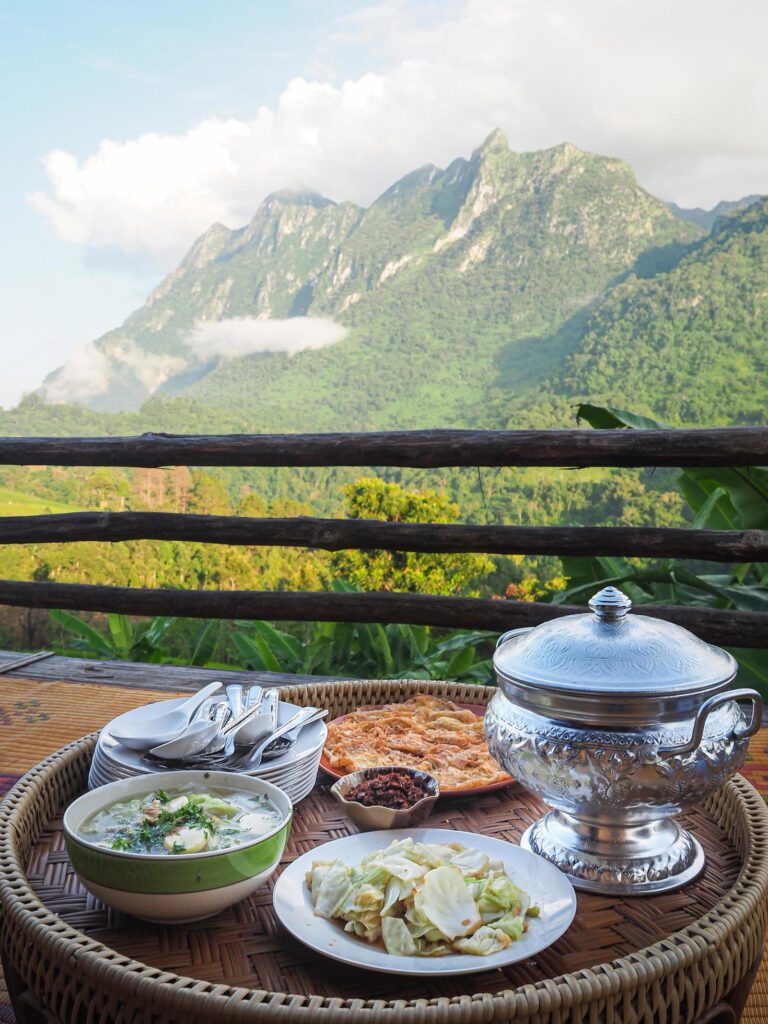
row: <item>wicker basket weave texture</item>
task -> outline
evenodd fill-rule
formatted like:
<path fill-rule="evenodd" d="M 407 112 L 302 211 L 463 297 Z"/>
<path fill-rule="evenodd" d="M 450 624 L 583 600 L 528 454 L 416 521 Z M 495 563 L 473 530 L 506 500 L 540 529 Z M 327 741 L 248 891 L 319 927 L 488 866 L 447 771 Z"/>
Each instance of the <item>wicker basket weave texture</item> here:
<path fill-rule="evenodd" d="M 427 999 L 347 999 L 238 988 L 180 976 L 120 955 L 52 914 L 28 884 L 27 872 L 34 845 L 63 804 L 84 789 L 94 739 L 88 738 L 67 747 L 38 766 L 13 790 L 0 815 L 0 900 L 4 921 L 2 940 L 8 962 L 60 1021 L 146 1022 L 172 1024 L 257 1020 L 265 1016 L 301 1024 L 336 1024 L 387 1021 L 411 1024 L 463 1024 L 511 1020 L 548 1024 L 686 1024 L 697 1019 L 746 975 L 761 949 L 765 932 L 768 885 L 768 814 L 762 801 L 743 779 L 729 784 L 708 802 L 707 809 L 741 853 L 743 865 L 737 880 L 716 906 L 693 923 L 646 948 L 607 963 L 503 991 Z M 336 717 L 364 704 L 403 700 L 421 690 L 468 703 L 485 703 L 493 691 L 480 687 L 404 681 L 369 681 L 284 688 L 283 696 L 300 704 L 322 704 Z"/>

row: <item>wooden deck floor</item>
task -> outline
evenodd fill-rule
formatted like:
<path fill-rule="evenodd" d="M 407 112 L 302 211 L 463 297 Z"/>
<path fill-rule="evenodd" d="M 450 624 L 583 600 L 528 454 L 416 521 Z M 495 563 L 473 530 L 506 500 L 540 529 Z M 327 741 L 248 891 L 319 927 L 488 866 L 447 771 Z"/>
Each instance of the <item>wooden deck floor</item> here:
<path fill-rule="evenodd" d="M 55 655 L 8 672 L 3 671 L 4 667 L 24 657 L 26 652 L 0 650 L 0 675 L 6 674 L 11 678 L 66 681 L 142 689 L 194 692 L 213 680 L 220 680 L 224 683 L 242 683 L 245 676 L 249 682 L 257 682 L 267 685 L 285 685 L 340 680 L 343 676 L 330 676 L 287 674 L 268 672 L 219 670 L 199 668 L 191 666 L 161 665 L 123 661 L 92 660 Z"/>

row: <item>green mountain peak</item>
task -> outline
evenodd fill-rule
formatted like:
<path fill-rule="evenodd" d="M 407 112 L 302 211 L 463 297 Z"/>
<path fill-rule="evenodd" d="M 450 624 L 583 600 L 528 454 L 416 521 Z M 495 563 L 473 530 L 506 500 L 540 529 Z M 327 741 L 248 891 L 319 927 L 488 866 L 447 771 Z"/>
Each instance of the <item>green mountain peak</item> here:
<path fill-rule="evenodd" d="M 497 127 L 490 133 L 479 147 L 474 151 L 473 156 L 478 155 L 483 155 L 495 152 L 505 152 L 509 151 L 509 145 L 507 137 L 501 129 Z"/>
<path fill-rule="evenodd" d="M 692 208 L 683 208 L 674 203 L 668 204 L 675 216 L 689 221 L 708 231 L 712 229 L 718 219 L 737 211 L 745 209 L 766 196 L 753 194 L 734 201 L 721 201 L 710 210 L 706 210 L 700 207 Z"/>
<path fill-rule="evenodd" d="M 281 189 L 269 194 L 263 201 L 261 206 L 269 208 L 279 204 L 289 206 L 310 206 L 318 209 L 328 206 L 336 206 L 333 201 L 317 193 L 286 189 Z"/>
<path fill-rule="evenodd" d="M 498 129 L 467 159 L 458 157 L 445 170 L 428 164 L 400 178 L 366 209 L 308 192 L 279 191 L 265 198 L 246 227 L 233 230 L 216 224 L 196 241 L 180 265 L 156 288 L 146 305 L 95 344 L 111 365 L 108 387 L 87 399 L 96 408 L 136 407 L 151 394 L 188 394 L 212 405 L 254 409 L 264 429 L 430 425 L 489 420 L 486 393 L 493 380 L 511 397 L 545 378 L 576 344 L 574 330 L 557 333 L 642 261 L 645 275 L 659 265 L 656 252 L 676 253 L 701 235 L 697 227 L 673 217 L 667 206 L 640 188 L 626 163 L 584 152 L 567 143 L 539 152 L 515 153 Z M 347 336 L 333 345 L 291 353 L 257 350 L 262 333 L 253 332 L 252 353 L 229 359 L 226 338 L 226 325 L 216 334 L 220 348 L 196 349 L 197 325 L 220 321 L 285 319 L 300 316 L 332 318 L 347 328 Z M 531 339 L 551 337 L 557 340 L 539 345 Z"/>

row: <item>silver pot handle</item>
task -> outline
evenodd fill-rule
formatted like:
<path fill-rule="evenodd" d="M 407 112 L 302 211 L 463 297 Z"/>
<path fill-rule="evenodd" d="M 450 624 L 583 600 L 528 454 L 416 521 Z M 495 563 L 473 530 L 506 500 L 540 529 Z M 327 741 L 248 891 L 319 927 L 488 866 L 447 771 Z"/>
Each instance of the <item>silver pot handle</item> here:
<path fill-rule="evenodd" d="M 502 634 L 498 639 L 495 646 L 498 648 L 509 639 L 514 636 L 524 633 L 530 632 L 534 627 L 520 627 L 515 629 L 509 630 Z"/>
<path fill-rule="evenodd" d="M 723 692 L 708 699 L 700 706 L 695 719 L 690 740 L 672 746 L 659 748 L 658 754 L 668 756 L 678 756 L 693 752 L 699 745 L 702 739 L 707 718 L 711 712 L 721 705 L 734 701 L 750 701 L 752 706 L 751 716 L 745 724 L 736 724 L 731 735 L 737 739 L 752 736 L 760 727 L 762 721 L 763 703 L 760 694 L 752 689 L 744 688 Z"/>

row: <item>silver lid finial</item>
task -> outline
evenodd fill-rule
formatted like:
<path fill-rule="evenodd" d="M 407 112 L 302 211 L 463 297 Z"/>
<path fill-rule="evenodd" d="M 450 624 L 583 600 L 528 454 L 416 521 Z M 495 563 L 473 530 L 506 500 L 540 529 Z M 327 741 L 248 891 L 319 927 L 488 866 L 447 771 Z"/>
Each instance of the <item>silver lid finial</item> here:
<path fill-rule="evenodd" d="M 607 586 L 589 600 L 589 607 L 601 620 L 614 621 L 622 618 L 632 609 L 632 602 L 623 592 L 612 586 Z"/>

